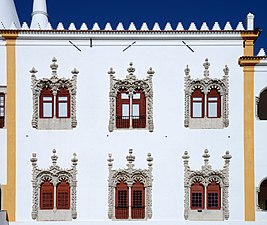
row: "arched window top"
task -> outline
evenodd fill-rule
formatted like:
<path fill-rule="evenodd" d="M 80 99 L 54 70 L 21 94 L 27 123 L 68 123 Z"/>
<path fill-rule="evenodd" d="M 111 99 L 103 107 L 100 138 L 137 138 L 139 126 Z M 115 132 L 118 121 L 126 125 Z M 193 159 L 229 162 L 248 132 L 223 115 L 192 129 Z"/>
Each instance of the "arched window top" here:
<path fill-rule="evenodd" d="M 195 97 L 203 97 L 204 95 L 203 89 L 202 91 L 200 88 L 195 88 L 192 93 L 192 96 Z"/>
<path fill-rule="evenodd" d="M 66 88 L 60 88 L 58 91 L 58 95 L 69 95 L 69 90 Z"/>
<path fill-rule="evenodd" d="M 219 89 L 214 88 L 210 89 L 210 91 L 208 93 L 208 97 L 220 97 L 220 94 L 218 90 Z"/>
<path fill-rule="evenodd" d="M 117 188 L 122 189 L 128 189 L 128 188 L 127 184 L 123 181 L 120 181 L 116 186 Z"/>
<path fill-rule="evenodd" d="M 41 91 L 41 95 L 52 95 L 52 90 L 49 88 L 43 88 Z"/>

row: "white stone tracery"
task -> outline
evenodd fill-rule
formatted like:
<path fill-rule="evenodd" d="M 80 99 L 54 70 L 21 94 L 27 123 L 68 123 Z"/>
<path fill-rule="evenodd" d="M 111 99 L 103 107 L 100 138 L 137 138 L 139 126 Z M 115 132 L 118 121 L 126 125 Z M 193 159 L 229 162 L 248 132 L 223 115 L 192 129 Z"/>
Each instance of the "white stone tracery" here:
<path fill-rule="evenodd" d="M 144 184 L 145 192 L 145 219 L 152 219 L 152 184 L 153 180 L 152 173 L 152 165 L 153 158 L 149 152 L 147 155 L 148 169 L 135 169 L 133 162 L 135 161 L 135 157 L 136 156 L 132 155 L 133 150 L 129 148 L 129 154 L 126 158 L 128 162 L 127 168 L 123 169 L 117 169 L 119 170 L 112 169 L 114 159 L 112 158 L 112 154 L 109 154 L 107 161 L 108 161 L 109 172 L 108 185 L 108 219 L 115 219 L 115 191 L 116 185 L 122 181 L 126 183 L 129 188 L 131 188 L 133 184 L 137 181 Z"/>
<path fill-rule="evenodd" d="M 30 160 L 32 164 L 32 184 L 33 190 L 32 199 L 32 219 L 41 220 L 53 220 L 57 221 L 64 220 L 69 220 L 69 218 L 76 219 L 77 217 L 76 203 L 77 197 L 76 191 L 77 183 L 76 177 L 77 171 L 76 167 L 78 160 L 76 157 L 76 153 L 73 154 L 73 158 L 71 160 L 73 166 L 69 169 L 61 169 L 57 164 L 58 155 L 57 157 L 55 148 L 51 157 L 52 161 L 52 165 L 47 169 L 39 169 L 37 165 L 37 160 L 36 153 L 32 153 L 32 157 Z M 70 186 L 70 192 L 71 196 L 70 203 L 70 210 L 61 210 L 61 212 L 57 214 L 57 209 L 50 210 L 41 210 L 39 205 L 40 201 L 40 196 L 39 196 L 41 185 L 45 181 L 50 181 L 55 188 L 61 181 L 66 181 Z M 46 211 L 46 218 L 44 219 L 44 215 L 41 214 Z"/>
<path fill-rule="evenodd" d="M 228 102 L 229 84 L 229 69 L 226 64 L 224 70 L 223 68 L 224 75 L 222 79 L 214 78 L 209 78 L 209 68 L 210 64 L 207 58 L 203 65 L 205 69 L 204 72 L 204 78 L 200 79 L 192 79 L 190 74 L 190 70 L 187 64 L 185 71 L 184 85 L 185 95 L 185 115 L 184 126 L 191 128 L 203 128 L 201 129 L 210 128 L 214 128 L 216 129 L 221 128 L 228 127 L 229 123 L 229 118 L 228 120 L 229 112 Z M 209 93 L 211 89 L 217 89 L 221 97 L 221 118 L 207 118 L 206 114 L 203 118 L 190 118 L 190 97 L 195 89 L 199 89 L 203 92 L 205 96 Z"/>
<path fill-rule="evenodd" d="M 147 72 L 148 75 L 146 79 L 138 80 L 134 74 L 135 70 L 132 63 L 130 63 L 130 67 L 127 70 L 129 74 L 128 75 L 127 74 L 125 79 L 121 80 L 120 79 L 116 79 L 114 75 L 115 71 L 111 67 L 108 73 L 110 76 L 110 90 L 109 95 L 110 109 L 110 113 L 109 126 L 108 128 L 111 133 L 116 127 L 115 123 L 116 119 L 116 100 L 117 94 L 119 90 L 124 90 L 129 93 L 133 93 L 136 90 L 143 90 L 146 98 L 146 129 L 148 129 L 151 133 L 154 129 L 153 118 L 153 92 L 152 79 L 154 72 L 151 67 Z"/>
<path fill-rule="evenodd" d="M 33 97 L 33 110 L 32 123 L 32 127 L 38 129 L 69 129 L 77 127 L 76 110 L 76 102 L 77 80 L 77 76 L 79 72 L 75 67 L 71 73 L 73 74 L 71 79 L 65 78 L 59 78 L 57 75 L 57 67 L 58 69 L 57 59 L 54 57 L 50 66 L 52 70 L 52 74 L 51 78 L 37 79 L 35 75 L 38 71 L 33 67 L 30 72 L 32 74 L 31 77 Z M 39 113 L 39 102 L 41 91 L 45 88 L 50 88 L 52 92 L 53 96 L 56 96 L 60 88 L 65 88 L 69 91 L 70 97 L 70 119 L 57 118 L 45 119 L 40 118 Z"/>
<path fill-rule="evenodd" d="M 223 158 L 225 162 L 223 169 L 219 170 L 213 170 L 209 162 L 209 158 L 210 156 L 206 148 L 203 155 L 204 160 L 204 164 L 200 170 L 191 170 L 189 164 L 189 156 L 187 150 L 182 157 L 184 162 L 184 218 L 187 220 L 197 220 L 198 218 L 192 215 L 193 210 L 190 209 L 190 189 L 192 185 L 196 182 L 198 182 L 203 185 L 206 189 L 210 183 L 214 182 L 220 185 L 221 191 L 221 206 L 223 218 L 227 220 L 229 217 L 229 204 L 228 199 L 229 195 L 228 191 L 229 187 L 229 168 L 230 160 L 232 157 L 227 150 Z M 212 212 L 215 212 L 215 210 L 210 210 L 210 217 L 216 220 L 216 216 L 212 215 Z"/>

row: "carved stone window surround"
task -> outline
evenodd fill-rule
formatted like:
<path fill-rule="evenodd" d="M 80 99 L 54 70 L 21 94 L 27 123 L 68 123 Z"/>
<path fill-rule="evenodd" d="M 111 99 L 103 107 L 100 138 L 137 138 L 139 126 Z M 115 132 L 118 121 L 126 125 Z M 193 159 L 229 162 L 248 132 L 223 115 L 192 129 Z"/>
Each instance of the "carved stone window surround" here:
<path fill-rule="evenodd" d="M 33 153 L 31 158 L 32 168 L 32 181 L 33 193 L 32 200 L 33 198 L 32 213 L 32 219 L 40 221 L 66 221 L 78 218 L 77 217 L 76 204 L 77 195 L 76 192 L 77 182 L 76 178 L 77 170 L 76 168 L 78 160 L 75 153 L 73 154 L 73 158 L 71 159 L 72 163 L 72 168 L 68 169 L 63 169 L 58 166 L 57 163 L 58 156 L 56 154 L 56 150 L 53 150 L 53 155 L 51 156 L 52 164 L 49 168 L 45 169 L 39 169 L 37 165 L 37 160 L 36 153 Z M 53 184 L 54 188 L 54 209 L 50 210 L 44 210 L 40 209 L 40 192 L 41 184 L 45 181 L 49 181 Z M 69 184 L 70 188 L 70 209 L 63 209 L 65 210 L 56 209 L 56 190 L 57 184 L 64 180 Z"/>
<path fill-rule="evenodd" d="M 185 77 L 184 81 L 185 91 L 185 115 L 184 126 L 189 128 L 196 129 L 221 129 L 225 127 L 228 127 L 229 123 L 228 114 L 229 116 L 228 97 L 229 87 L 228 78 L 229 70 L 227 66 L 223 69 L 224 75 L 222 79 L 214 78 L 209 78 L 209 68 L 210 64 L 207 58 L 203 65 L 205 69 L 204 72 L 204 78 L 200 79 L 194 79 L 189 75 L 190 71 L 188 65 L 185 70 Z M 191 110 L 191 103 L 190 105 L 191 100 L 190 98 L 195 89 L 199 89 L 205 94 L 204 118 L 192 118 L 190 114 Z M 221 97 L 221 116 L 217 118 L 207 118 L 207 95 L 211 89 L 216 89 Z"/>
<path fill-rule="evenodd" d="M 134 64 L 130 63 L 130 67 L 127 70 L 129 74 L 127 75 L 125 79 L 121 80 L 114 77 L 115 72 L 112 67 L 108 72 L 110 79 L 110 90 L 109 95 L 110 111 L 109 126 L 108 128 L 111 133 L 114 129 L 121 130 L 138 129 L 143 130 L 141 129 L 149 130 L 151 133 L 154 129 L 153 118 L 153 94 L 152 77 L 155 72 L 150 68 L 147 72 L 148 76 L 144 79 L 140 80 L 135 77 L 134 73 L 136 69 L 131 66 Z M 131 126 L 128 128 L 116 128 L 116 101 L 117 93 L 121 90 L 128 92 L 131 96 L 135 90 L 141 90 L 144 92 L 146 99 L 146 128 L 134 128 Z"/>
<path fill-rule="evenodd" d="M 32 127 L 38 129 L 50 129 L 54 130 L 56 129 L 60 130 L 71 129 L 77 127 L 76 110 L 76 102 L 77 80 L 77 76 L 79 72 L 76 68 L 71 72 L 73 75 L 71 79 L 65 78 L 59 78 L 57 75 L 57 71 L 58 65 L 56 64 L 57 60 L 54 57 L 50 66 L 52 70 L 52 74 L 51 78 L 47 78 L 39 79 L 36 78 L 36 74 L 38 71 L 33 67 L 30 72 L 32 74 L 31 77 L 33 97 L 33 110 L 32 123 Z M 52 118 L 40 118 L 40 97 L 41 91 L 45 88 L 50 88 L 54 97 L 54 105 L 56 105 L 56 97 L 58 92 L 61 88 L 65 88 L 69 91 L 70 97 L 70 118 L 56 118 L 56 110 L 54 110 Z"/>
<path fill-rule="evenodd" d="M 229 184 L 229 167 L 231 156 L 227 150 L 225 154 L 222 158 L 226 161 L 225 162 L 223 169 L 219 170 L 213 170 L 209 163 L 209 159 L 210 155 L 208 154 L 208 150 L 206 149 L 203 156 L 204 160 L 204 164 L 200 170 L 191 170 L 189 164 L 189 156 L 187 150 L 182 157 L 184 161 L 184 218 L 187 220 L 195 220 L 199 221 L 212 220 L 210 221 L 217 220 L 224 220 L 229 218 L 229 204 L 228 200 L 229 192 L 228 194 Z M 213 182 L 219 184 L 221 191 L 221 208 L 218 210 L 211 209 L 207 209 L 207 199 L 205 195 L 204 199 L 204 203 L 205 202 L 203 210 L 192 210 L 190 207 L 190 187 L 196 182 L 197 182 L 204 186 L 205 190 L 204 193 L 206 193 L 207 186 Z"/>
<path fill-rule="evenodd" d="M 129 193 L 131 193 L 131 189 L 134 183 L 138 181 L 144 185 L 145 191 L 145 215 L 144 219 L 131 219 L 131 213 L 129 213 L 129 218 L 126 220 L 146 220 L 152 218 L 152 184 L 153 180 L 152 173 L 152 163 L 153 159 L 150 152 L 147 155 L 148 169 L 135 169 L 133 162 L 135 161 L 135 157 L 136 156 L 132 155 L 133 150 L 129 148 L 129 154 L 126 158 L 128 162 L 127 168 L 123 169 L 112 169 L 114 159 L 112 158 L 112 154 L 109 154 L 108 163 L 109 170 L 108 187 L 108 218 L 114 220 L 122 220 L 120 219 L 116 219 L 115 214 L 115 191 L 116 185 L 122 181 L 127 184 L 129 189 Z M 131 212 L 131 202 L 129 198 L 129 212 Z"/>

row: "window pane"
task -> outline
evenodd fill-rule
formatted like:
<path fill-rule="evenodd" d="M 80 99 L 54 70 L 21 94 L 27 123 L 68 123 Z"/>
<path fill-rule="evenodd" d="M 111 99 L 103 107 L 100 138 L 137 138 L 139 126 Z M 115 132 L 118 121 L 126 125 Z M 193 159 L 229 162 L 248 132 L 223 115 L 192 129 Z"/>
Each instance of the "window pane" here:
<path fill-rule="evenodd" d="M 210 97 L 209 96 L 208 101 L 217 101 L 217 97 Z"/>
<path fill-rule="evenodd" d="M 52 103 L 48 103 L 44 102 L 43 105 L 43 117 L 52 117 Z"/>
<path fill-rule="evenodd" d="M 67 117 L 68 116 L 67 111 L 67 103 L 59 103 L 58 106 L 59 106 L 58 111 L 58 116 L 61 117 Z"/>
<path fill-rule="evenodd" d="M 208 105 L 208 117 L 217 117 L 217 102 L 209 102 Z"/>
<path fill-rule="evenodd" d="M 0 116 L 3 117 L 4 115 L 4 108 L 0 108 Z"/>
<path fill-rule="evenodd" d="M 202 193 L 192 193 L 192 207 L 199 208 L 203 207 L 202 206 Z"/>
<path fill-rule="evenodd" d="M 202 102 L 193 102 L 193 117 L 202 117 Z"/>
<path fill-rule="evenodd" d="M 43 97 L 43 101 L 52 101 L 52 97 Z"/>
<path fill-rule="evenodd" d="M 0 98 L 0 106 L 4 106 L 4 97 L 2 95 Z"/>
<path fill-rule="evenodd" d="M 129 114 L 129 105 L 127 104 L 122 104 L 122 116 L 127 116 L 128 118 Z"/>
<path fill-rule="evenodd" d="M 68 99 L 68 97 L 58 97 L 58 100 L 61 101 L 67 101 Z"/>
<path fill-rule="evenodd" d="M 132 113 L 134 117 L 139 117 L 139 104 L 133 104 L 133 112 Z"/>
<path fill-rule="evenodd" d="M 121 99 L 128 99 L 129 98 L 128 94 L 124 93 L 121 93 Z"/>
<path fill-rule="evenodd" d="M 134 94 L 133 95 L 133 99 L 140 99 L 140 93 L 136 93 Z"/>
<path fill-rule="evenodd" d="M 193 100 L 194 101 L 202 101 L 202 98 L 198 97 L 194 97 Z"/>

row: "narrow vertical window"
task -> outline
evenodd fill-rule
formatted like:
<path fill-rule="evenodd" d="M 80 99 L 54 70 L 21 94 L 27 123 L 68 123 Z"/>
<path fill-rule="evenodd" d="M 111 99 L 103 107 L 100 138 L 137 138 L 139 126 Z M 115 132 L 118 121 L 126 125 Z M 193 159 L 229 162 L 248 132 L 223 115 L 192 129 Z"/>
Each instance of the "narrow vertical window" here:
<path fill-rule="evenodd" d="M 204 209 L 204 188 L 202 184 L 201 186 L 201 184 L 197 182 L 195 183 L 191 186 L 191 209 Z"/>
<path fill-rule="evenodd" d="M 4 93 L 0 93 L 0 128 L 3 128 L 5 125 L 5 95 Z"/>
<path fill-rule="evenodd" d="M 54 98 L 52 92 L 49 88 L 46 88 L 41 91 L 40 100 L 40 118 L 51 118 L 53 117 L 54 105 Z"/>
<path fill-rule="evenodd" d="M 129 197 L 128 188 L 126 184 L 122 181 L 116 186 L 116 196 L 115 211 L 115 215 L 116 219 L 128 219 L 129 215 L 129 208 L 128 210 L 129 205 L 128 201 Z"/>
<path fill-rule="evenodd" d="M 257 106 L 258 116 L 260 120 L 267 120 L 267 106 L 266 108 L 267 104 L 267 89 L 265 89 L 265 90 L 261 92 L 259 99 L 259 102 Z"/>
<path fill-rule="evenodd" d="M 145 128 L 146 126 L 146 101 L 145 94 L 141 91 L 140 91 L 133 94 L 132 107 L 132 114 L 133 124 L 133 128 Z"/>
<path fill-rule="evenodd" d="M 195 89 L 191 96 L 191 117 L 194 118 L 203 118 L 204 116 L 204 93 L 199 89 Z"/>
<path fill-rule="evenodd" d="M 117 94 L 116 105 L 116 127 L 119 128 L 129 128 L 130 126 L 130 100 L 129 95 L 125 92 L 120 92 Z"/>
<path fill-rule="evenodd" d="M 61 181 L 57 186 L 57 199 L 56 201 L 57 209 L 69 209 L 70 207 L 70 188 L 68 183 L 64 181 Z"/>
<path fill-rule="evenodd" d="M 138 181 L 139 182 L 134 183 L 132 187 L 132 204 L 131 213 L 132 219 L 144 219 L 145 217 L 145 198 L 144 185 L 142 184 Z"/>
<path fill-rule="evenodd" d="M 221 106 L 220 95 L 216 89 L 211 89 L 207 96 L 207 116 L 210 118 L 220 118 L 221 116 Z"/>
<path fill-rule="evenodd" d="M 221 208 L 220 197 L 221 196 L 220 191 L 220 186 L 214 182 L 212 182 L 212 183 L 208 185 L 207 190 L 207 209 L 219 209 Z"/>
<path fill-rule="evenodd" d="M 56 114 L 57 118 L 70 118 L 70 97 L 68 89 L 62 88 L 58 91 L 56 101 L 57 106 L 56 109 Z"/>
<path fill-rule="evenodd" d="M 52 183 L 48 181 L 46 181 L 41 184 L 40 193 L 40 209 L 53 209 L 54 207 L 54 187 Z"/>

